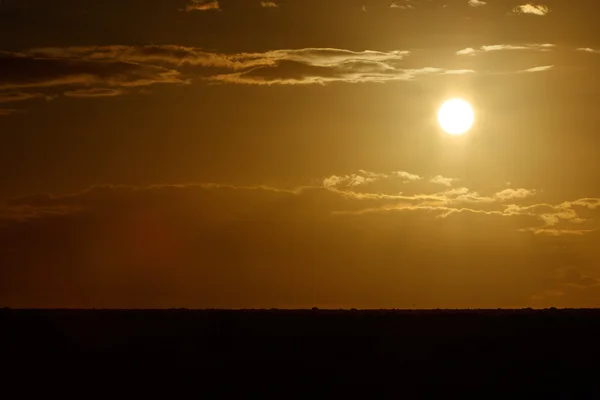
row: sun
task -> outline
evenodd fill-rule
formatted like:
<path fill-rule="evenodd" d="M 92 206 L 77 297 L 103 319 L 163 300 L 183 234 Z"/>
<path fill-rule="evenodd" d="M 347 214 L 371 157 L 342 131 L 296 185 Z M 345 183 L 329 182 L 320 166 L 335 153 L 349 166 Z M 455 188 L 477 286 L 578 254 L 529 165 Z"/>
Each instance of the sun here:
<path fill-rule="evenodd" d="M 443 103 L 438 112 L 438 120 L 441 127 L 445 132 L 451 135 L 461 135 L 470 130 L 474 122 L 474 111 L 470 104 L 462 99 L 454 98 Z"/>

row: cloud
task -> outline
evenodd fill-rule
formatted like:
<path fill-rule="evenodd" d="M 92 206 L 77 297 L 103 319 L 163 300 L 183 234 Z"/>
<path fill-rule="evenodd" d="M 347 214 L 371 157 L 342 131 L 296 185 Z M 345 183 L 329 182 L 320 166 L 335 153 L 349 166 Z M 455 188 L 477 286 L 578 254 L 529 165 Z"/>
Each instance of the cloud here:
<path fill-rule="evenodd" d="M 276 8 L 280 6 L 276 3 L 272 1 L 261 1 L 260 3 L 262 8 Z"/>
<path fill-rule="evenodd" d="M 466 48 L 456 52 L 457 55 L 467 55 L 472 56 L 476 55 L 477 51 L 475 49 L 471 48 Z"/>
<path fill-rule="evenodd" d="M 323 186 L 327 188 L 354 187 L 373 183 L 384 180 L 399 180 L 403 183 L 408 183 L 424 179 L 416 174 L 412 174 L 404 171 L 394 171 L 390 173 L 377 173 L 364 170 L 359 170 L 357 174 L 341 175 L 331 175 L 323 180 Z"/>
<path fill-rule="evenodd" d="M 441 73 L 444 75 L 458 75 L 471 74 L 476 73 L 476 71 L 471 69 L 452 69 L 450 70 L 445 70 Z"/>
<path fill-rule="evenodd" d="M 458 180 L 453 178 L 444 177 L 440 175 L 438 175 L 433 178 L 429 181 L 432 183 L 438 184 L 450 187 L 451 186 L 453 181 Z"/>
<path fill-rule="evenodd" d="M 524 50 L 535 51 L 547 52 L 551 50 L 557 46 L 553 44 L 523 44 L 519 45 L 503 44 L 499 44 L 497 45 L 486 45 L 482 46 L 477 50 L 473 48 L 467 48 L 457 51 L 455 55 L 466 55 L 473 56 L 479 53 L 502 51 Z"/>
<path fill-rule="evenodd" d="M 584 207 L 588 208 L 593 210 L 597 208 L 600 208 L 600 199 L 596 198 L 584 198 L 575 201 L 569 202 L 564 203 L 563 205 L 567 207 L 577 206 Z"/>
<path fill-rule="evenodd" d="M 479 7 L 487 5 L 487 2 L 482 0 L 469 0 L 469 2 L 468 2 L 471 7 Z"/>
<path fill-rule="evenodd" d="M 529 199 L 515 194 L 514 205 L 506 205 L 492 193 L 486 196 L 464 187 L 442 192 L 427 192 L 429 181 L 405 171 L 382 173 L 360 170 L 353 174 L 343 174 L 345 184 L 306 186 L 287 188 L 200 183 L 142 186 L 98 185 L 70 194 L 42 194 L 13 198 L 0 206 L 0 303 L 10 306 L 147 307 L 296 307 L 319 306 L 402 307 L 416 302 L 426 307 L 527 305 L 532 295 L 560 289 L 569 297 L 569 287 L 553 282 L 541 285 L 544 273 L 572 264 L 581 274 L 560 281 L 593 288 L 596 273 L 580 270 L 580 265 L 594 265 L 570 257 L 565 245 L 577 245 L 578 254 L 596 254 L 597 212 L 600 198 L 583 198 L 557 204 L 522 204 Z M 540 216 L 570 210 L 578 216 L 580 211 L 592 213 L 584 224 L 565 217 L 553 226 L 547 226 Z M 374 190 L 378 183 L 407 180 L 417 194 L 410 195 Z M 373 182 L 356 181 L 356 175 Z"/>
<path fill-rule="evenodd" d="M 250 53 L 234 53 L 230 54 L 207 52 L 199 48 L 171 45 L 125 46 L 114 45 L 110 46 L 93 46 L 36 48 L 25 51 L 20 57 L 27 59 L 41 60 L 45 63 L 75 64 L 88 68 L 107 68 L 126 67 L 136 71 L 153 73 L 155 82 L 188 83 L 192 78 L 217 83 L 271 85 L 308 84 L 324 84 L 334 82 L 356 83 L 367 82 L 409 81 L 420 77 L 476 73 L 471 69 L 449 69 L 437 67 L 408 67 L 406 60 L 411 52 L 403 50 L 381 51 L 366 50 L 360 51 L 331 48 L 316 48 L 284 49 Z M 100 80 L 89 79 L 95 75 L 83 73 L 62 81 L 51 81 L 47 84 L 77 84 L 86 88 L 127 87 L 128 83 L 116 84 L 110 81 L 101 85 Z M 480 50 L 468 49 L 461 50 L 457 54 L 472 54 L 491 51 L 528 49 L 538 51 L 546 51 L 555 46 L 550 44 L 530 44 L 526 45 L 502 45 L 482 46 Z M 146 85 L 153 83 L 152 78 L 138 83 Z M 121 73 L 119 77 L 128 76 Z"/>
<path fill-rule="evenodd" d="M 230 55 L 206 52 L 198 48 L 175 45 L 151 45 L 139 46 L 107 45 L 103 46 L 49 47 L 45 48 L 34 48 L 26 51 L 27 55 L 34 57 L 68 59 L 92 62 L 116 62 L 147 64 L 154 66 L 174 68 L 185 66 L 195 66 L 216 68 L 239 69 L 249 68 L 266 64 L 270 64 L 274 62 L 261 54 L 245 53 Z"/>
<path fill-rule="evenodd" d="M 480 195 L 479 193 L 471 190 L 465 187 L 457 188 L 445 190 L 444 192 L 435 194 L 440 197 L 441 203 L 439 204 L 450 205 L 454 205 L 458 204 L 467 203 L 474 204 L 472 203 L 485 204 L 495 203 L 497 199 L 493 197 Z"/>
<path fill-rule="evenodd" d="M 518 71 L 520 73 L 531 73 L 548 71 L 554 68 L 554 65 L 549 65 L 545 66 L 540 66 Z"/>
<path fill-rule="evenodd" d="M 551 44 L 535 44 L 517 45 L 513 45 L 501 44 L 499 45 L 492 45 L 482 46 L 481 50 L 485 52 L 492 51 L 515 50 L 529 50 L 544 51 L 548 51 L 557 45 Z"/>
<path fill-rule="evenodd" d="M 345 204 L 351 208 L 344 210 L 330 208 L 324 212 L 349 212 L 406 209 L 407 204 L 418 209 L 437 210 L 445 216 L 462 211 L 462 203 L 481 204 L 485 209 L 472 209 L 476 212 L 489 212 L 503 216 L 531 216 L 544 221 L 546 226 L 553 226 L 561 220 L 568 220 L 577 223 L 583 221 L 577 214 L 573 207 L 584 207 L 590 209 L 600 208 L 600 199 L 590 198 L 577 200 L 556 205 L 539 204 L 530 206 L 512 204 L 504 207 L 501 203 L 508 200 L 521 200 L 533 196 L 536 192 L 526 189 L 508 189 L 490 196 L 483 196 L 466 188 L 449 189 L 443 192 L 425 192 L 406 196 L 396 190 L 395 182 L 402 184 L 417 184 L 424 177 L 404 171 L 395 171 L 387 173 L 380 173 L 360 170 L 356 173 L 343 175 L 332 175 L 325 178 L 320 186 L 309 186 L 290 189 L 282 189 L 259 186 L 236 187 L 231 185 L 205 184 L 173 185 L 157 185 L 149 187 L 141 187 L 97 185 L 80 193 L 62 196 L 37 195 L 14 199 L 7 203 L 8 207 L 2 215 L 8 215 L 7 209 L 15 211 L 14 218 L 19 220 L 51 214 L 62 214 L 66 208 L 73 207 L 76 213 L 90 206 L 77 200 L 86 197 L 89 192 L 93 192 L 95 200 L 102 200 L 104 193 L 116 191 L 133 194 L 146 191 L 167 190 L 177 191 L 188 190 L 204 191 L 211 190 L 268 191 L 293 195 L 324 190 L 333 198 L 345 198 L 359 201 L 353 205 Z M 438 175 L 428 182 L 449 186 L 456 180 Z M 375 186 L 384 182 L 389 186 Z M 374 206 L 365 209 L 365 205 Z M 494 208 L 488 207 L 494 203 Z"/>
<path fill-rule="evenodd" d="M 388 80 L 409 80 L 418 75 L 442 71 L 435 69 L 408 70 L 400 68 L 399 64 L 409 53 L 405 51 L 395 51 L 383 52 L 366 50 L 360 52 L 340 49 L 326 48 L 308 48 L 293 50 L 281 50 L 249 55 L 255 62 L 261 60 L 259 66 L 240 72 L 223 74 L 210 77 L 212 81 L 231 83 L 256 84 L 305 84 L 324 83 L 337 81 L 354 82 L 382 82 Z"/>
<path fill-rule="evenodd" d="M 521 199 L 529 197 L 535 196 L 536 192 L 534 190 L 522 189 L 524 188 L 517 189 L 513 189 L 509 188 L 495 194 L 495 197 L 499 199 L 504 201 L 514 199 Z"/>
<path fill-rule="evenodd" d="M 199 48 L 171 45 L 126 46 L 122 45 L 105 45 L 101 46 L 83 46 L 34 48 L 17 53 L 0 52 L 0 99 L 24 99 L 29 97 L 28 90 L 44 90 L 48 92 L 47 98 L 61 94 L 71 97 L 87 98 L 92 97 L 109 97 L 127 93 L 127 88 L 148 86 L 158 84 L 188 84 L 194 79 L 210 82 L 248 84 L 323 84 L 331 82 L 345 82 L 349 83 L 366 82 L 409 81 L 421 76 L 474 73 L 472 70 L 460 69 L 456 70 L 432 67 L 410 68 L 403 67 L 403 61 L 411 52 L 401 50 L 383 51 L 364 50 L 360 51 L 331 48 L 282 49 L 255 53 L 237 53 L 229 54 L 206 52 Z"/>
<path fill-rule="evenodd" d="M 528 14 L 540 16 L 544 16 L 551 12 L 550 8 L 544 5 L 534 5 L 530 3 L 525 4 L 517 6 L 511 11 L 515 14 Z"/>
<path fill-rule="evenodd" d="M 184 10 L 188 12 L 193 11 L 203 11 L 216 10 L 220 10 L 219 1 L 215 0 L 190 0 L 186 6 Z"/>
<path fill-rule="evenodd" d="M 33 88 L 48 88 L 64 86 L 80 87 L 93 86 L 126 87 L 147 86 L 159 83 L 182 84 L 186 82 L 177 71 L 170 69 L 152 65 L 143 65 L 138 63 L 119 61 L 94 61 L 82 59 L 66 58 L 45 58 L 12 53 L 0 53 L 0 91 L 6 91 Z"/>
<path fill-rule="evenodd" d="M 390 173 L 391 176 L 395 176 L 401 178 L 402 178 L 405 183 L 407 182 L 414 181 L 422 180 L 423 178 L 418 175 L 410 173 L 403 171 L 395 171 Z"/>
<path fill-rule="evenodd" d="M 407 9 L 413 9 L 415 8 L 412 4 L 400 5 L 395 2 L 392 2 L 389 7 L 391 8 L 402 9 L 406 10 Z"/>
<path fill-rule="evenodd" d="M 147 187 L 97 185 L 78 193 L 62 196 L 38 195 L 11 199 L 1 213 L 5 219 L 20 220 L 43 217 L 47 215 L 63 215 L 71 212 L 78 213 L 96 204 L 82 203 L 79 199 L 88 197 L 88 193 L 94 193 L 93 200 L 104 201 L 104 194 L 114 192 L 132 194 L 165 190 L 180 192 L 186 190 L 203 192 L 208 191 L 266 191 L 288 196 L 302 195 L 306 193 L 326 193 L 330 199 L 341 198 L 356 201 L 355 203 L 341 203 L 334 207 L 330 207 L 325 204 L 322 212 L 339 215 L 415 210 L 426 210 L 438 217 L 446 218 L 456 213 L 471 212 L 507 217 L 531 217 L 530 226 L 522 227 L 521 231 L 530 231 L 536 234 L 556 232 L 575 232 L 582 234 L 593 230 L 575 227 L 593 220 L 579 216 L 576 207 L 592 210 L 600 209 L 600 198 L 584 198 L 553 205 L 544 203 L 528 205 L 513 204 L 503 205 L 507 201 L 520 201 L 535 196 L 536 192 L 528 189 L 507 189 L 488 196 L 482 195 L 465 187 L 451 189 L 441 192 L 428 192 L 406 195 L 398 191 L 394 183 L 407 184 L 418 184 L 424 177 L 404 171 L 381 173 L 360 170 L 355 174 L 334 175 L 324 178 L 320 186 L 302 186 L 291 189 L 284 189 L 262 186 L 236 186 L 220 184 L 155 185 Z M 450 187 L 452 180 L 439 175 L 428 181 Z M 557 226 L 564 223 L 572 223 L 573 227 Z"/>
<path fill-rule="evenodd" d="M 17 92 L 8 92 L 4 93 L 0 92 L 0 103 L 5 103 L 18 102 L 30 100 L 35 99 L 40 99 L 47 98 L 47 96 L 41 93 Z"/>
<path fill-rule="evenodd" d="M 511 215 L 525 215 L 534 216 L 543 222 L 543 226 L 535 227 L 535 229 L 552 227 L 555 230 L 558 225 L 566 223 L 573 225 L 578 230 L 582 229 L 576 226 L 591 221 L 582 218 L 572 206 L 580 200 L 576 200 L 575 202 L 563 202 L 565 203 L 555 205 L 543 203 L 526 206 L 511 204 L 505 207 L 504 213 Z M 558 229 L 562 230 L 566 229 Z"/>
<path fill-rule="evenodd" d="M 141 63 L 173 68 L 184 66 L 194 66 L 230 69 L 234 70 L 247 69 L 264 66 L 276 66 L 278 62 L 289 61 L 324 67 L 353 62 L 379 62 L 392 63 L 401 61 L 408 55 L 409 51 L 394 51 L 384 52 L 368 50 L 362 51 L 355 51 L 331 48 L 314 48 L 274 50 L 261 53 L 246 53 L 226 54 L 206 52 L 198 48 L 172 45 L 126 46 L 114 45 L 116 46 L 103 46 L 51 48 L 35 48 L 26 52 L 31 55 L 43 57 L 76 59 L 90 61 L 118 61 L 132 63 Z"/>
<path fill-rule="evenodd" d="M 557 237 L 560 236 L 582 236 L 590 233 L 594 230 L 585 230 L 565 229 L 543 228 L 528 228 L 526 229 L 522 229 L 522 231 L 532 232 L 536 235 L 544 235 Z"/>
<path fill-rule="evenodd" d="M 596 50 L 591 48 L 577 48 L 576 50 L 578 51 L 590 53 L 596 54 L 600 54 L 600 50 Z"/>
<path fill-rule="evenodd" d="M 440 68 L 425 67 L 416 69 L 404 69 L 391 66 L 383 62 L 369 62 L 353 61 L 324 67 L 291 61 L 281 61 L 274 67 L 260 67 L 244 72 L 224 74 L 213 76 L 207 79 L 214 82 L 243 84 L 272 85 L 317 84 L 325 84 L 335 82 L 358 83 L 372 82 L 381 83 L 391 81 L 409 81 L 421 76 L 434 75 L 459 74 L 473 72 L 469 70 L 448 70 Z"/>
<path fill-rule="evenodd" d="M 63 94 L 69 97 L 109 97 L 129 93 L 128 88 L 165 84 L 185 85 L 195 80 L 212 83 L 267 85 L 322 84 L 337 82 L 353 83 L 409 81 L 428 76 L 443 76 L 475 73 L 474 69 L 449 69 L 440 67 L 418 66 L 411 60 L 407 60 L 411 53 L 405 50 L 378 51 L 370 50 L 359 51 L 333 48 L 315 48 L 283 49 L 260 52 L 225 53 L 209 52 L 196 47 L 173 45 L 148 45 L 142 46 L 105 45 L 99 46 L 45 47 L 25 50 L 19 53 L 0 52 L 0 102 L 28 98 L 35 92 L 44 91 L 47 99 Z M 479 49 L 469 48 L 460 50 L 456 53 L 462 55 L 511 50 L 549 51 L 555 46 L 551 44 L 536 44 L 512 45 L 503 44 L 483 46 Z M 514 72 L 536 72 L 548 70 L 550 65 Z"/>
<path fill-rule="evenodd" d="M 90 89 L 79 89 L 71 91 L 65 92 L 65 96 L 72 97 L 86 98 L 107 97 L 111 97 L 120 95 L 124 93 L 122 89 L 102 88 L 92 88 Z"/>
<path fill-rule="evenodd" d="M 170 67 L 142 62 L 140 54 L 144 54 L 150 59 L 153 55 L 152 50 L 133 52 L 131 59 L 110 56 L 119 53 L 119 49 L 126 53 L 125 46 L 106 46 L 94 48 L 57 48 L 35 49 L 19 53 L 0 52 L 0 103 L 22 102 L 35 99 L 44 99 L 49 100 L 63 93 L 70 97 L 105 97 L 123 94 L 126 88 L 151 86 L 157 84 L 186 84 L 190 82 L 178 71 Z M 15 112 L 11 110 L 1 112 L 5 116 Z"/>

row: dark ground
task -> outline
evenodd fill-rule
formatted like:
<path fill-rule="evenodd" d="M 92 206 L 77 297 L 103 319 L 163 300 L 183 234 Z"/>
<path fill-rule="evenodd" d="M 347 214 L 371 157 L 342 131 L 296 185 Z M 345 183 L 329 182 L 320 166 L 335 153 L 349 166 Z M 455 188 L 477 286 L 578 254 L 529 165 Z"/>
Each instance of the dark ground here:
<path fill-rule="evenodd" d="M 450 391 L 474 394 L 479 398 L 503 397 L 532 398 L 600 398 L 600 310 L 504 310 L 456 311 L 340 311 L 318 310 L 292 311 L 146 310 L 20 310 L 2 309 L 0 313 L 0 355 L 5 381 L 9 383 L 50 381 L 59 390 L 85 383 L 86 392 L 135 383 L 138 396 L 154 390 L 156 384 L 180 388 L 192 381 L 194 391 L 187 395 L 217 394 L 222 398 L 234 393 L 248 395 L 267 390 L 282 398 L 294 397 L 301 393 L 310 393 L 310 397 L 322 397 L 330 390 L 328 397 L 363 398 L 381 397 L 449 397 Z M 48 385 L 20 383 L 22 390 L 49 389 Z"/>

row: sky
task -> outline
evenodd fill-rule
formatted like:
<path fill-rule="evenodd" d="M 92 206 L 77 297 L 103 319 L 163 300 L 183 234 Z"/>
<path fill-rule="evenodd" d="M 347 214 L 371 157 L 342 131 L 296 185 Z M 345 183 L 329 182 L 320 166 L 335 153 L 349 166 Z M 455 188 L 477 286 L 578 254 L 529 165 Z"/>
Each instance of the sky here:
<path fill-rule="evenodd" d="M 210 0 L 0 0 L 0 307 L 173 308 L 432 308 L 597 307 L 600 303 L 600 141 L 598 112 L 600 47 L 597 25 L 600 2 L 589 0 L 541 0 L 535 3 L 506 0 Z M 466 135 L 450 136 L 439 127 L 436 113 L 445 100 L 459 97 L 472 104 L 476 123 Z"/>

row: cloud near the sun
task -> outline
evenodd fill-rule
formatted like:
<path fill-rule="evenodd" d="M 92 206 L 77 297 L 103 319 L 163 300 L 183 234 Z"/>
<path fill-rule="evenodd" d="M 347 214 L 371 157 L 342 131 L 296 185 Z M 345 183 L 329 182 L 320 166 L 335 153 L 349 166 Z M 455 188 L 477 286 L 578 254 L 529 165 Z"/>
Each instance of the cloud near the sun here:
<path fill-rule="evenodd" d="M 61 95 L 80 99 L 116 96 L 136 92 L 152 86 L 167 85 L 187 85 L 194 82 L 255 85 L 301 85 L 337 83 L 380 83 L 439 78 L 460 75 L 492 75 L 498 72 L 512 74 L 549 71 L 560 59 L 555 57 L 557 45 L 548 44 L 498 44 L 458 50 L 457 55 L 495 54 L 505 60 L 498 64 L 498 58 L 486 60 L 490 56 L 464 58 L 459 69 L 447 55 L 441 57 L 434 52 L 424 57 L 423 51 L 413 52 L 409 50 L 354 50 L 331 48 L 313 48 L 283 49 L 260 52 L 228 53 L 210 52 L 199 48 L 174 45 L 125 46 L 119 45 L 33 48 L 19 52 L 0 52 L 0 103 L 7 104 L 39 99 L 51 100 Z M 579 52 L 593 53 L 593 49 L 580 47 Z M 531 56 L 542 55 L 542 59 L 525 57 L 520 54 Z M 507 54 L 519 51 L 519 58 Z M 497 71 L 499 65 L 506 69 Z"/>
<path fill-rule="evenodd" d="M 179 84 L 187 83 L 190 78 L 200 78 L 227 83 L 280 84 L 340 82 L 381 82 L 399 80 L 410 80 L 420 76 L 474 72 L 468 69 L 456 70 L 442 66 L 422 64 L 419 68 L 412 63 L 409 68 L 404 61 L 412 54 L 406 50 L 379 51 L 367 50 L 358 51 L 332 48 L 312 48 L 275 50 L 257 53 L 235 53 L 231 54 L 208 52 L 199 48 L 171 45 L 126 46 L 106 46 L 34 48 L 17 53 L 0 53 L 2 77 L 0 83 L 0 91 L 54 87 L 77 86 L 88 89 L 101 88 L 122 88 L 151 85 L 156 83 Z M 491 45 L 482 51 L 494 50 Z M 510 48 L 507 44 L 502 48 Z"/>

